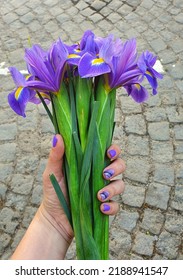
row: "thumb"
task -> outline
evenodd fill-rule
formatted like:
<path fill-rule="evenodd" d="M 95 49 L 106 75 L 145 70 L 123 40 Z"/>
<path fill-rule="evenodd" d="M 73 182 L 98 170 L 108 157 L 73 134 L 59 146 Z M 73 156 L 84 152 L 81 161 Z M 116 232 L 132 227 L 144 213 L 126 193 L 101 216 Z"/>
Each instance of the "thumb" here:
<path fill-rule="evenodd" d="M 45 171 L 44 170 L 43 178 L 44 182 L 49 180 L 49 176 L 52 174 L 54 174 L 57 178 L 58 181 L 60 181 L 63 176 L 62 169 L 63 162 L 64 148 L 64 144 L 63 139 L 60 134 L 55 134 L 52 141 L 52 148 L 50 152 L 48 160 Z"/>

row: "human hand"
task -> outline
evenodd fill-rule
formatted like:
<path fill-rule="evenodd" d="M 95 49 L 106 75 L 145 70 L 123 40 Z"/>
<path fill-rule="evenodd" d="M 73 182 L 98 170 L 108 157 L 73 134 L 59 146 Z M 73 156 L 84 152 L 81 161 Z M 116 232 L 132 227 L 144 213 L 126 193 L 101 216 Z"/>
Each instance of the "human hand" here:
<path fill-rule="evenodd" d="M 74 235 L 73 231 L 61 206 L 50 180 L 50 175 L 54 174 L 68 202 L 67 192 L 62 169 L 63 163 L 64 148 L 64 144 L 63 140 L 61 136 L 57 134 L 53 139 L 53 146 L 50 152 L 47 165 L 45 170 L 43 174 L 43 201 L 40 208 L 42 213 L 51 224 L 58 230 L 65 240 L 69 243 L 71 242 Z M 105 214 L 110 215 L 114 215 L 118 212 L 119 208 L 119 204 L 116 202 L 111 200 L 114 196 L 119 194 L 124 191 L 124 184 L 122 180 L 112 180 L 108 185 L 103 188 L 98 192 L 97 197 L 101 202 L 100 210 Z M 119 146 L 115 145 L 112 145 L 107 152 L 108 157 L 111 159 L 111 164 L 104 169 L 103 175 L 105 179 L 110 180 L 125 171 L 125 164 L 123 160 L 119 158 L 120 150 Z"/>

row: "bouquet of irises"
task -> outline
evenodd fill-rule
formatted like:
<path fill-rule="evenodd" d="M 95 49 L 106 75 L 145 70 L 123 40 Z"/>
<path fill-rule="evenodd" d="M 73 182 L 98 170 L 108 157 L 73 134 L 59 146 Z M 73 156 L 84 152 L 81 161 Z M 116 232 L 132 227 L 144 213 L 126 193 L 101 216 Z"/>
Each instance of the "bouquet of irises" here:
<path fill-rule="evenodd" d="M 116 89 L 120 87 L 124 88 L 129 96 L 139 103 L 146 101 L 149 95 L 147 89 L 141 85 L 145 77 L 152 88 L 152 95 L 157 94 L 157 78 L 163 78 L 153 67 L 157 58 L 147 50 L 138 56 L 136 48 L 136 40 L 132 39 L 123 43 L 119 38 L 115 39 L 112 34 L 105 38 L 97 37 L 92 31 L 88 30 L 83 35 L 79 43 L 72 45 L 66 45 L 60 38 L 46 51 L 36 44 L 29 48 L 25 49 L 25 59 L 29 75 L 25 77 L 14 67 L 8 68 L 17 87 L 8 96 L 8 100 L 11 107 L 18 115 L 25 117 L 26 106 L 29 102 L 37 104 L 42 103 L 53 125 L 56 133 L 62 134 L 65 145 L 65 158 L 64 169 L 70 205 L 69 207 L 53 173 L 49 175 L 51 181 L 75 234 L 77 259 L 108 259 L 109 251 L 109 222 L 108 217 L 99 211 L 99 202 L 96 197 L 97 192 L 107 183 L 102 176 L 102 170 L 107 164 L 106 150 L 110 145 L 113 137 L 116 96 Z"/>

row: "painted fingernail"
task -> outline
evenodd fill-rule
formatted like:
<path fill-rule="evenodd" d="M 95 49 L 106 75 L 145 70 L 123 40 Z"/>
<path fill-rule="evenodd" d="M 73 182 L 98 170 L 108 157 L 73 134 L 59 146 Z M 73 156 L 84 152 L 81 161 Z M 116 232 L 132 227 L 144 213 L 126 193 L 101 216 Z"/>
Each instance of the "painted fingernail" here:
<path fill-rule="evenodd" d="M 104 176 L 106 179 L 110 179 L 114 174 L 115 173 L 113 169 L 108 169 L 110 170 L 107 170 L 103 172 Z"/>
<path fill-rule="evenodd" d="M 112 158 L 116 156 L 116 151 L 114 150 L 109 150 L 108 152 L 110 156 L 110 158 Z"/>
<path fill-rule="evenodd" d="M 102 191 L 104 192 L 100 193 L 100 196 L 102 200 L 104 200 L 108 198 L 109 196 L 109 192 L 107 191 Z"/>
<path fill-rule="evenodd" d="M 110 206 L 108 204 L 104 204 L 103 207 L 103 211 L 109 211 L 110 210 Z"/>
<path fill-rule="evenodd" d="M 57 143 L 58 139 L 57 139 L 56 135 L 54 135 L 52 141 L 52 147 L 55 147 Z"/>

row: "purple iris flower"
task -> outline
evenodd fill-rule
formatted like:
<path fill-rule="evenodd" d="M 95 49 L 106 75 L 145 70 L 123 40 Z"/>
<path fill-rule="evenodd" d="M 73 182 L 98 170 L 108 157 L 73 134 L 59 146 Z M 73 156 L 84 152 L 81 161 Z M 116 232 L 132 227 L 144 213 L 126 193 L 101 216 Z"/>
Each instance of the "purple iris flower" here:
<path fill-rule="evenodd" d="M 80 61 L 80 60 L 85 53 L 91 53 L 95 55 L 99 52 L 99 48 L 98 45 L 100 45 L 100 41 L 97 41 L 95 36 L 93 32 L 89 30 L 87 30 L 83 35 L 82 39 L 81 39 L 80 43 L 72 45 L 72 46 L 65 45 L 69 53 L 67 62 L 72 65 L 78 65 Z"/>
<path fill-rule="evenodd" d="M 36 99 L 36 92 L 28 87 L 28 83 L 32 78 L 31 76 L 27 76 L 27 78 L 26 78 L 14 67 L 10 67 L 9 70 L 15 83 L 16 87 L 16 89 L 9 94 L 8 97 L 8 101 L 10 106 L 17 114 L 22 116 L 24 117 L 26 116 L 25 113 L 26 106 L 28 102 L 32 102 L 37 104 L 41 102 L 40 101 L 37 97 Z"/>
<path fill-rule="evenodd" d="M 108 36 L 107 38 L 103 39 L 102 44 L 101 44 L 101 40 L 97 40 L 97 38 L 94 39 L 97 43 L 101 45 L 98 51 L 88 51 L 88 47 L 87 51 L 82 57 L 79 63 L 78 67 L 79 75 L 84 78 L 91 77 L 99 76 L 100 75 L 111 72 L 111 70 L 110 63 L 113 56 L 117 50 L 119 48 L 114 48 L 113 36 Z M 88 42 L 92 45 L 93 41 Z"/>
<path fill-rule="evenodd" d="M 35 76 L 35 80 L 29 82 L 29 87 L 30 87 L 39 91 L 56 93 L 59 91 L 62 78 L 63 78 L 65 66 L 65 62 L 67 61 L 68 52 L 66 48 L 60 39 L 56 43 L 55 42 L 47 53 L 39 45 L 35 45 L 30 49 L 25 49 L 25 60 L 27 63 L 27 67 L 30 73 Z"/>
<path fill-rule="evenodd" d="M 158 84 L 157 82 L 157 78 L 161 79 L 163 78 L 162 74 L 158 73 L 153 67 L 157 59 L 158 58 L 151 53 L 152 52 L 146 51 L 142 53 L 142 54 L 139 58 L 137 63 L 139 68 L 142 72 L 142 74 L 146 77 L 150 84 L 153 90 L 153 95 L 157 94 L 157 88 Z"/>
<path fill-rule="evenodd" d="M 118 52 L 118 55 L 114 56 L 113 57 L 110 64 L 111 68 L 112 71 L 107 75 L 107 80 L 108 84 L 107 88 L 111 89 L 126 85 L 131 84 L 131 83 L 133 79 L 133 83 L 138 82 L 139 76 L 141 75 L 141 71 L 138 69 L 137 64 L 136 39 L 132 39 L 128 41 L 127 41 L 122 45 L 120 47 L 120 52 Z M 136 78 L 136 81 L 134 81 L 134 78 Z"/>

